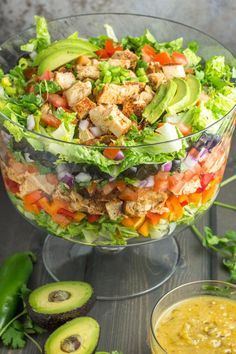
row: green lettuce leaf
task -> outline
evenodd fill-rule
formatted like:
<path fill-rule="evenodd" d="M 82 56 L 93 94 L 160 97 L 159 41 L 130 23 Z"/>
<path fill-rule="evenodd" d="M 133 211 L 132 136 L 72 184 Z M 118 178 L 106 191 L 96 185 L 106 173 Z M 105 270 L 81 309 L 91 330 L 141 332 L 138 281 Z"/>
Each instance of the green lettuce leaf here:
<path fill-rule="evenodd" d="M 24 51 L 28 52 L 32 52 L 34 51 L 39 52 L 46 48 L 50 45 L 51 41 L 50 35 L 48 29 L 47 23 L 45 17 L 35 16 L 36 32 L 36 38 L 30 39 L 29 42 L 21 46 L 21 50 Z"/>

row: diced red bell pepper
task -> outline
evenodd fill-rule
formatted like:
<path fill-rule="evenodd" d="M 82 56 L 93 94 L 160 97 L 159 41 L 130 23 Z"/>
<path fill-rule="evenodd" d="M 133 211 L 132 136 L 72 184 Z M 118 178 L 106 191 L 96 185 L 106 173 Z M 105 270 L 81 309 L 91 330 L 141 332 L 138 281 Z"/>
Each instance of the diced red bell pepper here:
<path fill-rule="evenodd" d="M 43 197 L 43 194 L 41 190 L 36 190 L 32 192 L 26 195 L 25 195 L 23 199 L 25 204 L 33 204 L 35 203 Z"/>
<path fill-rule="evenodd" d="M 149 211 L 146 215 L 147 217 L 153 225 L 154 225 L 158 224 L 161 218 L 161 214 L 153 213 Z"/>
<path fill-rule="evenodd" d="M 60 208 L 57 212 L 57 214 L 60 214 L 72 219 L 74 218 L 74 213 L 66 209 L 62 208 Z"/>
<path fill-rule="evenodd" d="M 5 180 L 5 184 L 6 184 L 8 190 L 9 188 L 10 192 L 15 193 L 13 194 L 19 193 L 20 189 L 19 190 L 20 185 L 16 182 L 12 180 L 7 177 L 3 180 Z"/>
<path fill-rule="evenodd" d="M 100 215 L 87 215 L 87 220 L 91 223 L 95 223 L 100 217 Z"/>
<path fill-rule="evenodd" d="M 203 175 L 202 174 L 200 181 L 203 192 L 204 191 L 210 182 L 214 179 L 215 175 L 214 173 L 208 173 Z"/>

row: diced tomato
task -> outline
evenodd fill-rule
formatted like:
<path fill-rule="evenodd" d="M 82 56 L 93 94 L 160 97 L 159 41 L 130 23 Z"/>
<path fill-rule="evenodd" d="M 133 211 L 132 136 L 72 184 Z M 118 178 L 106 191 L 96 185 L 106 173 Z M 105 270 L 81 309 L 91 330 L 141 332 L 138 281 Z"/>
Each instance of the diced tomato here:
<path fill-rule="evenodd" d="M 142 51 L 141 49 L 143 59 L 147 62 L 149 62 L 153 61 L 156 54 L 157 54 L 154 48 L 149 45 L 150 44 L 145 44 L 142 49 Z"/>
<path fill-rule="evenodd" d="M 150 222 L 154 225 L 158 224 L 161 218 L 161 214 L 154 213 L 150 212 L 147 212 L 146 216 L 147 216 L 149 220 L 150 218 Z"/>
<path fill-rule="evenodd" d="M 175 172 L 172 176 L 169 176 L 168 181 L 169 182 L 168 187 L 171 192 L 177 195 L 179 194 L 185 183 L 184 176 L 184 174 L 183 173 L 179 173 Z"/>
<path fill-rule="evenodd" d="M 49 103 L 51 103 L 54 107 L 59 108 L 57 107 L 67 108 L 68 106 L 68 104 L 66 98 L 55 93 L 50 93 L 52 94 L 48 94 L 48 99 Z"/>
<path fill-rule="evenodd" d="M 65 227 L 71 223 L 71 219 L 69 219 L 65 216 L 60 214 L 55 214 L 57 215 L 53 215 L 52 218 L 53 221 L 63 227 Z"/>
<path fill-rule="evenodd" d="M 107 195 L 111 193 L 116 187 L 116 184 L 113 180 L 112 182 L 109 182 L 105 185 L 104 185 L 102 190 L 103 194 Z"/>
<path fill-rule="evenodd" d="M 203 190 L 205 190 L 209 183 L 214 179 L 215 175 L 214 173 L 209 173 L 202 175 L 200 181 L 202 189 Z"/>
<path fill-rule="evenodd" d="M 49 80 L 53 79 L 54 75 L 51 71 L 47 70 L 48 71 L 45 71 L 42 75 L 37 77 L 38 80 L 40 81 L 45 80 Z"/>
<path fill-rule="evenodd" d="M 38 169 L 37 166 L 33 165 L 32 166 L 31 164 L 27 166 L 27 171 L 32 174 L 34 173 L 38 173 Z"/>
<path fill-rule="evenodd" d="M 191 126 L 187 125 L 183 123 L 179 122 L 178 124 L 177 122 L 177 126 L 180 131 L 183 135 L 183 136 L 187 136 L 191 134 L 192 133 L 192 129 Z"/>
<path fill-rule="evenodd" d="M 126 187 L 126 183 L 124 181 L 120 180 L 118 181 L 116 181 L 116 187 L 120 192 L 124 191 Z"/>
<path fill-rule="evenodd" d="M 121 200 L 128 201 L 136 201 L 138 199 L 138 195 L 137 191 L 135 191 L 128 187 L 126 187 L 125 190 L 120 193 L 119 197 Z"/>
<path fill-rule="evenodd" d="M 16 182 L 12 180 L 7 177 L 3 180 L 5 180 L 5 183 L 7 187 L 10 191 L 11 192 L 15 194 L 15 193 L 19 193 L 20 189 L 19 190 L 20 185 Z"/>
<path fill-rule="evenodd" d="M 103 59 L 109 58 L 117 51 L 121 51 L 124 49 L 120 46 L 116 46 L 115 48 L 113 41 L 111 39 L 107 39 L 105 42 L 105 48 L 101 49 L 100 49 L 95 53 L 101 58 L 105 58 Z"/>
<path fill-rule="evenodd" d="M 28 93 L 34 93 L 34 90 L 35 86 L 31 84 L 30 84 L 26 86 L 25 91 Z"/>
<path fill-rule="evenodd" d="M 195 174 L 192 170 L 186 170 L 184 173 L 184 178 L 185 182 L 187 182 L 191 180 Z"/>
<path fill-rule="evenodd" d="M 155 54 L 154 59 L 154 61 L 156 61 L 160 63 L 162 65 L 166 65 L 171 64 L 173 63 L 171 58 L 169 54 L 166 52 L 163 52 Z"/>
<path fill-rule="evenodd" d="M 56 186 L 57 184 L 58 186 L 59 181 L 56 175 L 55 175 L 51 173 L 49 174 L 47 174 L 46 177 L 47 181 L 51 184 Z"/>
<path fill-rule="evenodd" d="M 104 149 L 103 154 L 103 155 L 109 159 L 113 160 L 115 159 L 117 155 L 120 150 L 121 149 L 115 148 L 109 148 L 111 147 Z"/>
<path fill-rule="evenodd" d="M 66 209 L 62 208 L 60 208 L 57 212 L 57 214 L 60 214 L 72 219 L 74 218 L 74 213 Z"/>
<path fill-rule="evenodd" d="M 91 223 L 95 223 L 100 217 L 100 215 L 87 215 L 87 220 Z"/>
<path fill-rule="evenodd" d="M 36 75 L 37 69 L 36 67 L 28 67 L 28 68 L 24 70 L 24 75 L 27 80 L 30 80 L 35 73 Z"/>
<path fill-rule="evenodd" d="M 41 190 L 36 190 L 32 192 L 26 195 L 25 195 L 23 199 L 25 204 L 33 204 L 35 203 L 43 197 L 43 194 Z"/>
<path fill-rule="evenodd" d="M 172 55 L 172 61 L 174 64 L 187 65 L 188 63 L 188 61 L 186 57 L 183 53 L 177 52 L 173 52 Z"/>
<path fill-rule="evenodd" d="M 47 125 L 48 125 L 52 127 L 57 128 L 60 126 L 61 122 L 62 121 L 53 115 L 49 113 L 43 113 L 41 117 L 41 121 Z"/>

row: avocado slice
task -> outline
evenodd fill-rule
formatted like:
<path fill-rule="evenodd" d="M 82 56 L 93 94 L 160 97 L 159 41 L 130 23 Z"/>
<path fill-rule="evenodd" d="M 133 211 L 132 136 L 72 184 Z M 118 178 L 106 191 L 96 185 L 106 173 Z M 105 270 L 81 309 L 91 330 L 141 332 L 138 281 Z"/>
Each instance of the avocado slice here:
<path fill-rule="evenodd" d="M 174 80 L 171 80 L 166 84 L 161 85 L 158 91 L 151 102 L 145 109 L 143 115 L 146 119 L 148 121 L 152 124 L 156 122 L 167 108 L 175 95 L 177 89 L 177 85 Z"/>
<path fill-rule="evenodd" d="M 86 49 L 78 49 L 71 50 L 67 49 L 63 49 L 57 50 L 48 56 L 39 64 L 38 71 L 38 75 L 42 75 L 44 72 L 48 70 L 52 71 L 61 66 L 77 58 L 82 55 L 86 55 L 91 57 L 95 55 L 94 54 L 85 50 Z"/>
<path fill-rule="evenodd" d="M 191 75 L 186 78 L 186 82 L 189 87 L 190 91 L 190 94 L 189 99 L 186 103 L 185 105 L 185 109 L 187 109 L 196 104 L 196 103 L 199 99 L 201 91 L 201 84 L 199 80 L 195 76 Z"/>
<path fill-rule="evenodd" d="M 45 354 L 64 354 L 68 353 L 81 354 L 93 354 L 98 344 L 100 332 L 100 327 L 97 321 L 90 317 L 81 317 L 72 320 L 66 323 L 60 327 L 50 335 L 45 344 L 44 350 Z"/>
<path fill-rule="evenodd" d="M 188 83 L 187 85 L 186 81 L 180 78 L 174 78 L 173 80 L 177 85 L 177 90 L 175 95 L 171 101 L 169 107 L 168 105 L 167 111 L 168 113 L 173 114 L 183 111 L 185 108 L 185 106 L 189 100 L 190 93 L 190 89 Z"/>
<path fill-rule="evenodd" d="M 64 40 L 60 40 L 50 45 L 50 46 L 38 53 L 33 62 L 33 66 L 37 66 L 50 55 L 54 53 L 59 50 L 70 50 L 72 51 L 83 50 L 89 53 L 94 52 L 99 49 L 98 47 L 89 42 L 85 40 L 79 39 L 66 39 Z"/>
<path fill-rule="evenodd" d="M 91 285 L 84 282 L 70 281 L 60 282 L 50 283 L 40 287 L 31 292 L 26 302 L 26 305 L 30 316 L 34 322 L 44 328 L 53 329 L 59 326 L 67 321 L 77 317 L 85 315 L 92 307 L 95 301 L 94 291 Z"/>

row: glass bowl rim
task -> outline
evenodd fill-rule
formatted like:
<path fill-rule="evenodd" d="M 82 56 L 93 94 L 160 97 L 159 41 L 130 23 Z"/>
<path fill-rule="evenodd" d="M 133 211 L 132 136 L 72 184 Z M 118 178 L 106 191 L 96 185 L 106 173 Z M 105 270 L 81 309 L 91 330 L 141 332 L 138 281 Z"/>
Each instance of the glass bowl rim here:
<path fill-rule="evenodd" d="M 54 23 L 58 21 L 65 20 L 71 18 L 76 18 L 90 16 L 118 15 L 119 16 L 131 16 L 145 18 L 151 18 L 151 19 L 164 21 L 176 24 L 193 30 L 202 34 L 207 37 L 212 39 L 228 52 L 235 58 L 235 54 L 219 41 L 212 36 L 192 26 L 170 19 L 156 16 L 148 15 L 144 15 L 136 13 L 108 12 L 104 12 L 94 13 L 90 13 L 85 13 L 69 16 L 61 17 L 48 21 L 49 24 Z M 116 145 L 115 147 L 123 149 L 142 148 L 146 147 L 159 146 L 165 144 L 183 140 L 194 137 L 206 131 L 217 124 L 226 119 L 236 108 L 236 103 L 230 111 L 229 111 L 222 117 L 198 132 L 192 133 L 186 136 L 180 137 L 176 139 L 168 140 L 161 142 L 148 144 L 130 145 Z M 115 146 L 102 145 L 98 146 L 94 145 L 83 144 L 79 144 L 75 142 L 71 142 L 58 139 L 36 132 L 30 130 L 20 124 L 13 121 L 8 117 L 1 112 L 0 111 L 0 116 L 14 125 L 20 128 L 26 134 L 28 133 L 34 136 L 35 134 L 35 138 L 40 137 L 44 139 L 48 139 L 60 143 L 72 145 L 94 149 L 114 148 Z M 0 47 L 4 46 L 7 43 L 12 40 L 17 36 L 20 36 L 30 30 L 35 28 L 35 26 L 31 26 L 20 32 L 9 37 L 2 43 L 1 43 Z"/>
<path fill-rule="evenodd" d="M 205 279 L 201 280 L 198 280 L 185 283 L 182 284 L 170 290 L 166 293 L 160 297 L 160 298 L 155 304 L 151 312 L 150 320 L 150 324 L 151 334 L 154 339 L 155 343 L 159 346 L 162 351 L 163 349 L 163 353 L 167 353 L 166 351 L 161 345 L 156 337 L 155 332 L 155 331 L 152 321 L 155 309 L 160 303 L 164 299 L 175 291 L 188 286 L 193 285 L 198 285 L 206 283 L 223 285 L 228 286 L 236 290 L 236 285 L 232 283 L 230 283 L 226 281 L 210 279 L 209 280 Z M 191 298 L 193 297 L 188 297 Z"/>

